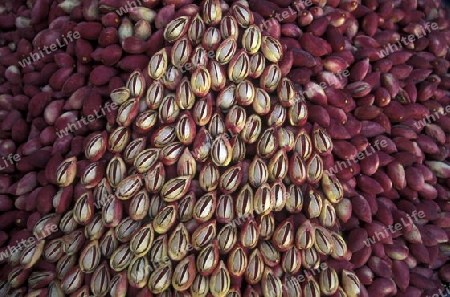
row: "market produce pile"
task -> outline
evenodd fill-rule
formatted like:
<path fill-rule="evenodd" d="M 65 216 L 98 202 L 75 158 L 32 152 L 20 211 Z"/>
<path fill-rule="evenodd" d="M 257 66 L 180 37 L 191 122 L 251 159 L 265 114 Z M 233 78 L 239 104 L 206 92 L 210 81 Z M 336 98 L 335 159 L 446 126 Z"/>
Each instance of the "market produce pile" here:
<path fill-rule="evenodd" d="M 226 297 L 249 296 L 279 297 L 284 296 L 437 296 L 450 289 L 450 116 L 450 10 L 441 1 L 399 0 L 273 0 L 205 1 L 182 0 L 33 0 L 0 2 L 0 296 L 203 296 Z"/>

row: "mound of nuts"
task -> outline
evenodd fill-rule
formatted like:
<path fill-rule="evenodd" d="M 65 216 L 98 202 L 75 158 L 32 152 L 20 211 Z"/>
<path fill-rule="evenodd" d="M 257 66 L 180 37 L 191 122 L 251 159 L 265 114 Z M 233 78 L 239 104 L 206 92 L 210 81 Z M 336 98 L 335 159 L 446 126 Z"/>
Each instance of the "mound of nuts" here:
<path fill-rule="evenodd" d="M 449 75 L 450 59 L 450 10 L 437 0 L 247 0 L 85 0 L 37 0 L 0 4 L 0 221 L 0 296 L 362 296 L 431 296 L 444 292 L 450 280 L 449 252 L 450 220 L 450 91 Z"/>

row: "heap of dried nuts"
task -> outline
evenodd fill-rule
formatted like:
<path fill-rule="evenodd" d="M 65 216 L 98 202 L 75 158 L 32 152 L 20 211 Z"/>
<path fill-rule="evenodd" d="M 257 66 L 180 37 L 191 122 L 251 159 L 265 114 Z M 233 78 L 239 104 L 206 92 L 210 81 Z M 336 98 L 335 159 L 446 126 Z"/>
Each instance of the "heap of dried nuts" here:
<path fill-rule="evenodd" d="M 0 168 L 0 296 L 383 296 L 416 297 L 440 294 L 450 280 L 450 162 L 450 10 L 437 0 L 230 0 L 205 0 L 198 4 L 191 0 L 137 0 L 133 8 L 129 0 L 32 0 L 0 3 L 0 157 L 16 156 L 20 157 Z M 64 37 L 76 31 L 80 37 L 26 66 L 23 59 Z M 90 120 L 101 109 L 108 110 L 103 116 Z M 60 134 L 67 127 L 74 127 L 69 135 Z"/>
<path fill-rule="evenodd" d="M 114 125 L 108 126 L 108 132 L 95 132 L 88 136 L 84 145 L 85 158 L 90 161 L 78 175 L 85 189 L 70 210 L 62 215 L 55 213 L 48 214 L 36 223 L 34 231 L 40 234 L 44 225 L 55 223 L 65 235 L 19 253 L 20 265 L 10 272 L 5 288 L 19 289 L 28 280 L 28 287 L 36 289 L 53 281 L 51 289 L 68 294 L 85 294 L 123 296 L 129 287 L 145 290 L 154 294 L 172 294 L 176 292 L 189 292 L 194 296 L 254 295 L 275 296 L 313 296 L 338 294 L 357 297 L 359 291 L 359 281 L 353 272 L 345 270 L 338 274 L 334 268 L 319 265 L 329 257 L 337 260 L 350 258 L 346 244 L 338 232 L 334 205 L 344 197 L 339 181 L 323 174 L 322 156 L 330 154 L 332 149 L 331 139 L 323 129 L 316 125 L 309 135 L 301 128 L 307 120 L 307 108 L 290 79 L 283 76 L 278 64 L 283 54 L 281 43 L 270 36 L 262 36 L 260 28 L 254 24 L 253 14 L 247 7 L 238 3 L 232 5 L 229 13 L 223 16 L 219 2 L 212 0 L 202 4 L 202 13 L 192 18 L 183 16 L 171 21 L 164 30 L 164 38 L 170 45 L 152 56 L 145 70 L 152 81 L 147 88 L 144 76 L 139 70 L 132 73 L 125 86 L 112 91 L 111 98 L 118 108 Z M 56 194 L 61 200 L 77 176 L 77 157 L 72 157 L 63 161 L 56 169 L 56 181 L 61 190 Z M 54 273 L 33 271 L 33 266 L 40 257 L 57 265 Z M 321 271 L 302 286 L 296 277 L 305 269 Z M 186 76 L 182 71 L 190 62 L 193 66 Z M 85 275 L 91 275 L 90 282 L 86 282 Z M 206 51 L 214 51 L 212 58 Z"/>

